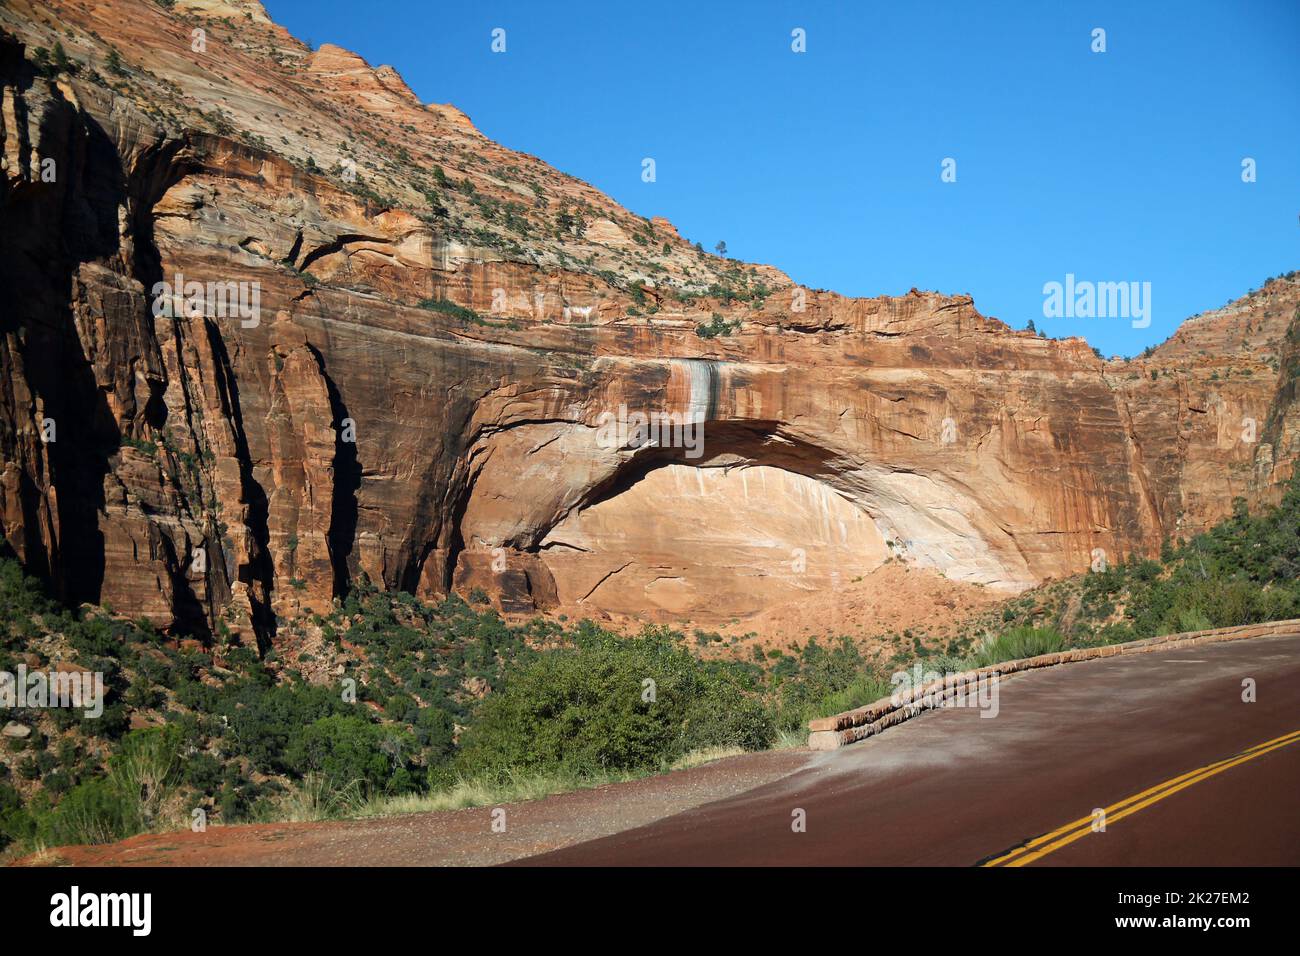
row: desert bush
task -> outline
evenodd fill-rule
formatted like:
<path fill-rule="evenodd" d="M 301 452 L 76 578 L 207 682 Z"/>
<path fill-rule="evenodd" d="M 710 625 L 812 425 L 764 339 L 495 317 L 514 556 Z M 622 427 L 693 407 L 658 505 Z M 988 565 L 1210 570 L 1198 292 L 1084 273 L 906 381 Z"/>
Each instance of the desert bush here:
<path fill-rule="evenodd" d="M 175 793 L 181 777 L 178 749 L 180 740 L 179 727 L 169 726 L 132 731 L 124 738 L 121 752 L 110 761 L 109 784 L 120 793 L 127 811 L 126 823 L 136 831 L 154 829 L 167 822 L 170 814 L 169 802 Z"/>
<path fill-rule="evenodd" d="M 546 653 L 506 677 L 505 686 L 484 699 L 465 738 L 456 769 L 468 775 L 504 771 L 596 773 L 609 771 L 658 769 L 692 750 L 716 746 L 734 746 L 753 751 L 770 745 L 775 735 L 773 720 L 761 701 L 745 691 L 728 669 L 699 660 L 662 629 L 648 628 L 635 637 L 624 638 L 585 624 L 575 633 L 575 646 Z"/>
<path fill-rule="evenodd" d="M 829 645 L 822 645 L 814 638 L 796 655 L 784 656 L 772 671 L 777 685 L 775 693 L 776 725 L 781 732 L 791 732 L 806 728 L 807 720 L 855 707 L 888 694 L 889 683 L 884 677 L 868 667 L 857 646 L 846 636 Z"/>
<path fill-rule="evenodd" d="M 727 321 L 721 314 L 713 312 L 709 324 L 697 324 L 696 333 L 699 337 L 709 339 L 721 336 L 729 336 L 740 329 L 741 324 L 740 320 Z"/>
<path fill-rule="evenodd" d="M 16 841 L 54 846 L 59 845 L 113 842 L 147 830 L 169 829 L 183 824 L 184 815 L 176 800 L 180 781 L 179 734 L 171 727 L 142 729 L 130 732 L 123 738 L 121 750 L 110 759 L 108 772 L 72 786 L 55 805 L 43 791 L 26 808 L 14 807 L 12 798 L 0 793 L 0 844 Z"/>
<path fill-rule="evenodd" d="M 278 821 L 303 822 L 314 822 L 358 815 L 368 803 L 360 781 L 341 782 L 324 774 L 309 773 L 293 787 L 274 801 L 273 806 L 267 808 L 266 817 Z"/>
<path fill-rule="evenodd" d="M 1007 630 L 991 640 L 986 640 L 979 645 L 969 659 L 970 666 L 975 667 L 989 666 L 1005 661 L 1032 657 L 1061 650 L 1066 646 L 1063 637 L 1055 628 L 1038 628 L 1021 626 Z"/>
<path fill-rule="evenodd" d="M 417 304 L 420 308 L 448 315 L 466 324 L 483 324 L 485 320 L 475 311 L 467 307 L 461 306 L 449 300 L 428 298 L 422 300 Z"/>
<path fill-rule="evenodd" d="M 337 792 L 356 784 L 366 794 L 378 792 L 399 793 L 412 790 L 416 784 L 408 756 L 416 749 L 410 734 L 354 716 L 335 714 L 318 719 L 293 736 L 285 753 L 285 763 L 296 776 L 319 775 L 327 786 Z"/>

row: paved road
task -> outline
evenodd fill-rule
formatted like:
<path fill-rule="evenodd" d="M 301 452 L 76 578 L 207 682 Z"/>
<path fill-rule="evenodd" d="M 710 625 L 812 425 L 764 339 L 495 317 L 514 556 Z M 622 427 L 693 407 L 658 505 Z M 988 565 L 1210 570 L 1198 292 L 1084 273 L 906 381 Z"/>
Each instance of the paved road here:
<path fill-rule="evenodd" d="M 1282 740 L 1300 729 L 1300 640 L 1299 636 L 1248 640 L 1078 663 L 1014 676 L 1001 685 L 998 716 L 982 719 L 974 708 L 934 711 L 848 748 L 817 755 L 808 768 L 768 785 L 632 829 L 517 862 L 527 865 L 971 865 L 998 859 L 1030 865 L 1300 865 L 1300 735 Z M 1106 832 L 1092 832 L 1093 809 L 1107 809 Z M 1255 680 L 1257 703 L 1242 702 L 1242 680 Z M 806 813 L 806 832 L 793 832 L 795 811 Z M 1273 745 L 1231 759 L 1269 740 Z"/>

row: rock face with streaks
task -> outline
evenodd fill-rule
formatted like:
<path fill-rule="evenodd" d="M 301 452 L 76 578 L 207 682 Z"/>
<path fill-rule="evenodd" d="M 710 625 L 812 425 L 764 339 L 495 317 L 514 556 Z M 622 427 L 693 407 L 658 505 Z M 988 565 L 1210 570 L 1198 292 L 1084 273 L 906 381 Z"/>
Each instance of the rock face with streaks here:
<path fill-rule="evenodd" d="M 482 587 L 507 611 L 572 606 L 657 617 L 725 620 L 804 594 L 811 600 L 892 558 L 941 571 L 950 578 L 1011 591 L 1086 568 L 1099 548 L 1112 560 L 1200 530 L 1230 512 L 1234 498 L 1274 501 L 1300 450 L 1295 380 L 1300 358 L 1300 281 L 1284 277 L 1219 311 L 1196 318 L 1144 359 L 1102 362 L 1081 339 L 1047 340 L 980 315 L 968 297 L 921 293 L 861 300 L 800 288 L 778 270 L 701 253 L 664 220 L 639 218 L 587 185 L 485 139 L 455 107 L 422 103 L 396 72 L 329 45 L 313 52 L 271 21 L 256 0 L 107 0 L 91 5 L 10 0 L 0 11 L 0 281 L 0 533 L 25 564 L 71 601 L 96 601 L 178 632 L 270 644 L 280 619 L 322 610 L 359 578 L 429 596 Z"/>

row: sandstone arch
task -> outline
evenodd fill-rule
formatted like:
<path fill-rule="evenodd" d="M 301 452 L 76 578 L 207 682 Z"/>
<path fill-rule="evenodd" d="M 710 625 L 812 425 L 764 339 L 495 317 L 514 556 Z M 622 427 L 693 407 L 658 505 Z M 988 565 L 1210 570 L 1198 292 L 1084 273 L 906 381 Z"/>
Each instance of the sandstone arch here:
<path fill-rule="evenodd" d="M 663 391 L 640 393 L 649 406 L 701 417 L 704 447 L 696 458 L 686 448 L 602 442 L 590 408 L 587 421 L 525 423 L 489 434 L 469 454 L 476 465 L 459 528 L 464 550 L 456 556 L 455 584 L 499 593 L 508 609 L 558 605 L 713 621 L 753 613 L 772 603 L 836 587 L 894 558 L 938 570 L 955 579 L 1015 592 L 1035 582 L 1035 575 L 1014 539 L 956 476 L 914 461 L 875 459 L 848 434 L 838 436 L 790 422 L 750 416 L 765 405 L 760 397 L 737 394 L 753 384 L 749 372 L 720 363 L 674 360 L 659 375 Z M 630 389 L 612 385 L 605 393 L 621 396 Z"/>

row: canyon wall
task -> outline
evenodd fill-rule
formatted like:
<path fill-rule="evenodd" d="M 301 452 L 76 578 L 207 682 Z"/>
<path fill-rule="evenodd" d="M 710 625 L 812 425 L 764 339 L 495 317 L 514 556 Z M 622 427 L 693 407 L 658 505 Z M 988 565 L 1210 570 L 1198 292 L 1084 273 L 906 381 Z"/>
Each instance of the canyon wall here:
<path fill-rule="evenodd" d="M 858 300 L 799 287 L 778 270 L 703 253 L 663 220 L 639 218 L 587 185 L 485 139 L 455 107 L 421 103 L 396 72 L 329 45 L 314 51 L 291 38 L 254 0 L 34 4 L 13 0 L 0 10 L 0 217 L 0 533 L 24 563 L 71 602 L 93 601 L 175 631 L 270 645 L 279 620 L 323 610 L 359 578 L 430 597 L 482 587 L 506 610 L 575 606 L 698 620 L 732 618 L 897 559 L 1006 592 L 1159 547 L 1228 515 L 1234 499 L 1276 501 L 1300 448 L 1294 380 L 1300 360 L 1300 281 L 1284 277 L 1219 311 L 1190 320 L 1167 344 L 1136 360 L 1100 360 L 1082 339 L 1048 340 L 980 315 L 970 298 L 925 292 Z M 640 413 L 700 428 L 696 445 L 609 424 Z"/>

